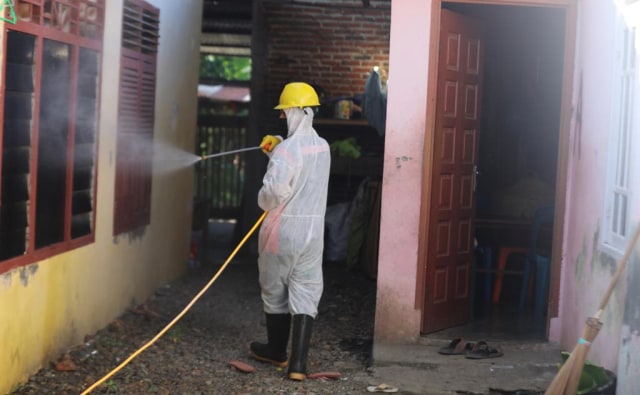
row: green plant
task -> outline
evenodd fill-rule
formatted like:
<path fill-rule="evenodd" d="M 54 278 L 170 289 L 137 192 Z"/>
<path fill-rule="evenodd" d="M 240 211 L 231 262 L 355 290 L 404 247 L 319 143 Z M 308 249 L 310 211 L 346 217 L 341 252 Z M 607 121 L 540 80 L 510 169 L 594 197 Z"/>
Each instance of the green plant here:
<path fill-rule="evenodd" d="M 585 362 L 579 382 L 577 394 L 580 395 L 584 395 L 588 394 L 595 389 L 600 388 L 606 385 L 611 381 L 604 368 L 589 361 L 585 361 Z M 560 354 L 562 354 L 563 365 L 566 362 L 570 355 L 570 353 L 565 351 Z"/>
<path fill-rule="evenodd" d="M 330 146 L 332 152 L 341 157 L 345 157 L 357 159 L 361 156 L 361 147 L 357 143 L 355 138 L 351 137 L 346 139 L 334 141 Z"/>
<path fill-rule="evenodd" d="M 110 380 L 105 383 L 105 384 L 107 391 L 108 394 L 115 393 L 119 392 L 118 391 L 118 387 L 117 384 L 114 380 Z"/>
<path fill-rule="evenodd" d="M 184 330 L 179 326 L 175 326 L 169 330 L 167 334 L 170 340 L 174 343 L 178 343 L 184 332 Z"/>
<path fill-rule="evenodd" d="M 229 56 L 206 53 L 201 53 L 200 78 L 229 81 L 249 81 L 251 77 L 251 58 L 247 56 Z"/>

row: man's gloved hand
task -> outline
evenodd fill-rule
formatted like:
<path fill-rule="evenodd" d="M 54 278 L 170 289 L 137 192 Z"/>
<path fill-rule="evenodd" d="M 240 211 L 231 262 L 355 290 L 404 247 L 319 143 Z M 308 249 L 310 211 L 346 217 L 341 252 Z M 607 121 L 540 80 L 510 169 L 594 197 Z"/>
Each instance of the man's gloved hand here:
<path fill-rule="evenodd" d="M 276 135 L 266 135 L 262 140 L 261 144 L 260 142 L 260 148 L 261 146 L 263 152 L 268 155 L 272 152 L 276 145 L 283 141 L 283 137 Z"/>

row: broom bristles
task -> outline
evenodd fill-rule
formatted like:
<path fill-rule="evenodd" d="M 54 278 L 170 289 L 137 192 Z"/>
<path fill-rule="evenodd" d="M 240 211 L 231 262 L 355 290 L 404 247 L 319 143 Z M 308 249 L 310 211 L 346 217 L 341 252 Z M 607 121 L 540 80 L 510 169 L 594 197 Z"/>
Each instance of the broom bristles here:
<path fill-rule="evenodd" d="M 562 366 L 554 379 L 546 390 L 545 395 L 575 395 L 577 391 L 582 372 L 591 343 L 596 337 L 599 331 L 602 326 L 602 322 L 596 317 L 589 317 L 583 330 L 582 336 L 567 360 Z"/>
<path fill-rule="evenodd" d="M 574 352 L 576 355 L 574 361 L 571 366 L 569 379 L 565 390 L 565 394 L 576 394 L 578 389 L 580 379 L 586 359 L 588 352 L 588 346 L 578 346 Z"/>
<path fill-rule="evenodd" d="M 577 387 L 584 364 L 588 350 L 588 346 L 584 345 L 577 345 L 571 353 L 569 357 L 560 369 L 550 384 L 545 392 L 545 395 L 575 395 L 577 391 Z"/>

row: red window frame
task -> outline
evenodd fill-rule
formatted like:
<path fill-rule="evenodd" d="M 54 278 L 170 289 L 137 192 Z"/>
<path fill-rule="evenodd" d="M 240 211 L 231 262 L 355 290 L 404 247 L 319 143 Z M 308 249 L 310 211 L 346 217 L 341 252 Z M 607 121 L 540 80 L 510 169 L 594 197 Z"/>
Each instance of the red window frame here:
<path fill-rule="evenodd" d="M 116 172 L 113 234 L 116 235 L 143 227 L 150 223 L 152 165 L 155 112 L 156 70 L 159 35 L 159 10 L 142 0 L 124 0 L 122 48 L 120 71 Z"/>
<path fill-rule="evenodd" d="M 92 243 L 95 237 L 98 133 L 101 75 L 100 68 L 101 64 L 105 8 L 105 0 L 15 0 L 13 6 L 17 19 L 15 23 L 5 23 L 2 36 L 4 52 L 0 73 L 2 82 L 0 96 L 0 146 L 3 150 L 5 133 L 12 133 L 12 128 L 5 128 L 5 100 L 7 96 L 7 80 L 16 76 L 7 75 L 7 44 L 9 34 L 22 34 L 35 40 L 33 65 L 33 90 L 28 147 L 28 173 L 23 174 L 28 181 L 28 196 L 24 202 L 27 208 L 23 253 L 0 258 L 0 273 L 25 265 Z M 69 49 L 69 77 L 68 96 L 63 99 L 69 102 L 66 117 L 66 147 L 63 176 L 64 180 L 63 205 L 63 219 L 59 240 L 48 242 L 38 248 L 36 230 L 38 224 L 46 222 L 39 213 L 40 223 L 36 217 L 37 213 L 38 168 L 39 158 L 38 142 L 40 137 L 41 102 L 57 100 L 49 96 L 42 99 L 43 49 L 45 40 Z M 79 64 L 82 51 L 95 53 L 95 89 L 92 93 L 95 104 L 89 138 L 93 139 L 90 143 L 90 181 L 84 196 L 90 205 L 90 210 L 87 214 L 90 230 L 79 235 L 74 230 L 74 215 L 77 196 L 74 189 L 75 170 L 78 163 L 73 161 L 81 156 L 74 150 L 82 145 L 77 139 L 78 116 L 82 116 L 79 106 L 82 99 L 79 95 Z M 0 159 L 0 179 L 4 178 L 2 170 L 3 161 Z M 0 182 L 0 197 L 4 197 L 2 187 Z M 7 187 L 6 194 L 11 192 Z"/>

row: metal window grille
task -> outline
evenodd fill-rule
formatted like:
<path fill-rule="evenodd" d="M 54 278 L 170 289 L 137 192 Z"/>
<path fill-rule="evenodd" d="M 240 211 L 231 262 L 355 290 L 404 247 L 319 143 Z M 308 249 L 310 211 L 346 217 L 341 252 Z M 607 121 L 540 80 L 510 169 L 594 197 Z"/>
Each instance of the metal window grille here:
<path fill-rule="evenodd" d="M 613 124 L 612 136 L 615 144 L 611 152 L 610 171 L 606 212 L 606 224 L 604 242 L 615 250 L 622 250 L 629 230 L 631 183 L 630 185 L 632 162 L 632 157 L 631 153 L 633 130 L 638 125 L 634 125 L 634 110 L 636 103 L 637 63 L 635 43 L 636 29 L 625 26 L 620 30 L 618 56 L 616 97 L 614 111 L 615 116 Z"/>

